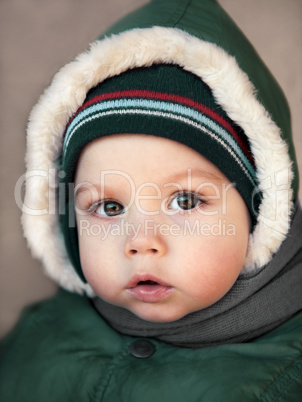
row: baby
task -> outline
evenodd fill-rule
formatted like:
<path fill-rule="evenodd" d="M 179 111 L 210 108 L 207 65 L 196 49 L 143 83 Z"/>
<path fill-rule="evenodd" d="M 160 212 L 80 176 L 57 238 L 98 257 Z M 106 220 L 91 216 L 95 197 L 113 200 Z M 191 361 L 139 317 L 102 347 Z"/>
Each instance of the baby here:
<path fill-rule="evenodd" d="M 88 52 L 61 70 L 32 112 L 28 132 L 28 169 L 48 169 L 56 174 L 57 183 L 51 186 L 44 176 L 33 177 L 27 182 L 26 204 L 38 211 L 48 210 L 48 214 L 23 215 L 24 232 L 35 255 L 43 261 L 46 271 L 63 288 L 52 299 L 27 309 L 14 331 L 3 342 L 0 396 L 5 401 L 51 401 L 55 400 L 104 401 L 184 401 L 299 400 L 302 390 L 302 269 L 302 214 L 297 198 L 298 185 L 296 160 L 290 132 L 287 105 L 280 89 L 247 41 L 215 1 L 180 1 L 175 11 L 173 1 L 154 1 L 110 30 L 118 35 L 97 41 Z"/>
<path fill-rule="evenodd" d="M 127 130 L 128 121 L 123 122 L 123 113 L 128 113 L 131 118 L 129 129 L 144 130 L 140 125 L 140 119 L 153 120 L 148 127 L 155 126 L 154 135 L 138 134 L 116 134 L 97 139 L 86 145 L 80 156 L 76 170 L 75 181 L 77 197 L 77 224 L 81 265 L 84 276 L 96 294 L 109 303 L 126 308 L 141 318 L 149 321 L 160 322 L 174 321 L 188 314 L 205 308 L 219 300 L 233 286 L 245 263 L 250 227 L 249 211 L 241 195 L 222 171 L 200 153 L 173 139 L 174 130 L 176 139 L 183 135 L 182 141 L 200 149 L 204 140 L 204 147 L 223 143 L 217 153 L 228 153 L 230 144 L 234 147 L 239 136 L 223 112 L 217 113 L 208 89 L 196 78 L 174 66 L 156 66 L 146 69 L 133 70 L 109 81 L 110 93 L 116 99 L 111 111 L 123 130 Z M 100 126 L 110 124 L 103 121 L 106 117 L 98 115 L 108 102 L 102 98 L 103 86 L 99 87 L 93 93 L 67 129 L 65 154 L 69 153 L 68 160 L 75 159 L 73 147 L 80 148 L 78 136 L 85 142 L 100 135 Z M 112 91 L 114 85 L 119 89 L 129 83 L 136 88 L 143 83 L 150 86 L 144 93 L 123 97 Z M 185 89 L 190 88 L 192 99 L 176 96 L 174 92 L 179 81 Z M 153 104 L 155 114 L 160 109 L 160 115 L 142 116 L 147 103 Z M 153 84 L 152 79 L 156 82 L 162 99 L 157 100 L 155 93 L 149 89 Z M 229 171 L 236 162 L 236 156 L 224 156 L 230 160 Z M 205 121 L 206 126 L 191 125 L 199 119 Z M 203 93 L 206 97 L 200 105 L 196 100 Z M 179 121 L 182 113 L 192 114 L 193 118 L 186 117 Z M 244 159 L 244 151 L 237 145 L 240 156 Z M 208 105 L 205 113 L 197 108 L 205 108 L 205 99 Z M 165 108 L 170 111 L 167 116 L 162 112 Z M 217 136 L 226 136 L 225 143 Z M 215 163 L 218 155 L 213 155 L 212 159 Z M 252 165 L 246 161 L 247 167 Z"/>

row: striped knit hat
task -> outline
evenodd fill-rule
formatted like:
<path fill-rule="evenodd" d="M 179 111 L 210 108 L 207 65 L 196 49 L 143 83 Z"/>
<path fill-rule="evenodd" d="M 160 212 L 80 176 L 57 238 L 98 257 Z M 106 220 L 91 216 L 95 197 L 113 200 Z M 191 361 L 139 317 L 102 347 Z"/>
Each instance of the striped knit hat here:
<path fill-rule="evenodd" d="M 62 156 L 61 167 L 66 174 L 63 180 L 65 184 L 72 183 L 78 158 L 85 145 L 94 140 L 103 136 L 115 134 L 130 133 L 148 134 L 175 140 L 194 149 L 211 161 L 233 182 L 247 205 L 253 222 L 256 220 L 259 201 L 259 195 L 257 191 L 257 181 L 254 163 L 247 138 L 242 129 L 231 120 L 220 106 L 216 103 L 209 87 L 198 77 L 174 65 L 155 65 L 151 67 L 137 68 L 108 79 L 89 91 L 84 103 L 72 117 L 66 128 Z M 67 216 L 62 216 L 62 227 L 68 252 L 75 267 L 79 266 L 79 261 L 76 228 L 71 228 Z"/>

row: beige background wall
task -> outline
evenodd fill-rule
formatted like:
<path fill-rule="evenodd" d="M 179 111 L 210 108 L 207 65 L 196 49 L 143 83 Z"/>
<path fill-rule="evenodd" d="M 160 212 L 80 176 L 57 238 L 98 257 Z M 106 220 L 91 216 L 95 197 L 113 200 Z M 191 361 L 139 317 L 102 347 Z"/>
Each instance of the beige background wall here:
<path fill-rule="evenodd" d="M 0 149 L 1 177 L 0 222 L 1 226 L 0 241 L 1 262 L 0 269 L 0 336 L 6 333 L 14 324 L 23 306 L 27 304 L 50 296 L 56 289 L 53 283 L 44 276 L 39 262 L 32 259 L 22 236 L 20 224 L 20 212 L 14 200 L 14 189 L 16 181 L 24 172 L 25 129 L 28 114 L 42 92 L 58 69 L 86 48 L 88 44 L 113 22 L 130 11 L 146 3 L 146 0 L 0 0 L 0 55 L 1 59 L 0 80 Z M 220 2 L 247 35 L 280 83 L 286 94 L 292 110 L 293 130 L 301 172 L 302 170 L 302 137 L 301 133 L 302 121 L 302 76 L 302 0 L 220 0 Z"/>

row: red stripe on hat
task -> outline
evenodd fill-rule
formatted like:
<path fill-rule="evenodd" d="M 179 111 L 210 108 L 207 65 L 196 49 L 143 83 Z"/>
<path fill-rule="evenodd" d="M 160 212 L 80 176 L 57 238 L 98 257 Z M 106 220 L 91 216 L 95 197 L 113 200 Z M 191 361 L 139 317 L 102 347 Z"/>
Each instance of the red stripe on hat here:
<path fill-rule="evenodd" d="M 83 104 L 71 118 L 68 123 L 66 129 L 70 123 L 74 118 L 77 115 L 84 109 L 95 103 L 103 101 L 112 99 L 127 98 L 139 98 L 156 99 L 178 103 L 186 105 L 200 111 L 211 118 L 216 121 L 220 124 L 226 129 L 230 132 L 252 164 L 255 168 L 255 164 L 250 151 L 248 147 L 234 129 L 229 122 L 227 122 L 224 118 L 208 107 L 191 99 L 181 96 L 177 95 L 145 90 L 127 90 L 123 91 L 119 91 L 111 92 L 96 96 Z"/>

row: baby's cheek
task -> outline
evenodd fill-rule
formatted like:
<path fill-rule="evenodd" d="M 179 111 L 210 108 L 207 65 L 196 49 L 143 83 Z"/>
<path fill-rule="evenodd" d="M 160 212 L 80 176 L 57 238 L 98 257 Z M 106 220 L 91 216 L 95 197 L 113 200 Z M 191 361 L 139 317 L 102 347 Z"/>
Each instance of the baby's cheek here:
<path fill-rule="evenodd" d="M 220 251 L 217 255 L 216 260 L 216 268 L 217 268 L 215 281 L 217 290 L 220 294 L 220 298 L 222 297 L 229 291 L 236 281 L 244 265 L 246 252 L 243 244 L 235 239 L 227 239 L 220 244 Z"/>
<path fill-rule="evenodd" d="M 243 267 L 245 259 L 245 253 L 238 246 L 236 241 L 218 236 L 215 238 L 209 239 L 209 241 L 200 248 L 199 256 L 195 255 L 195 261 L 199 261 L 199 267 L 196 266 L 195 272 L 196 274 L 194 279 L 195 283 L 200 283 L 201 289 L 209 304 L 213 304 L 225 295 L 235 283 Z"/>
<path fill-rule="evenodd" d="M 242 269 L 244 264 L 247 250 L 247 235 L 246 237 L 241 233 L 237 234 L 237 233 L 233 236 L 225 236 L 221 238 L 218 245 L 219 247 L 219 251 L 217 254 L 217 258 L 219 259 L 219 263 L 232 275 L 236 277 L 238 276 Z"/>
<path fill-rule="evenodd" d="M 110 280 L 112 279 L 108 275 L 107 271 L 103 269 L 103 267 L 100 262 L 96 261 L 93 262 L 89 259 L 82 263 L 82 267 L 84 275 L 88 283 L 97 295 L 107 300 L 110 295 L 110 290 L 113 291 Z"/>
<path fill-rule="evenodd" d="M 100 279 L 102 268 L 100 263 L 96 245 L 94 240 L 89 237 L 85 236 L 79 236 L 79 246 L 81 266 L 85 277 L 87 281 L 90 285 L 95 291 L 100 287 Z"/>
<path fill-rule="evenodd" d="M 120 255 L 114 247 L 114 239 L 109 239 L 103 240 L 96 236 L 94 237 L 84 237 L 79 241 L 80 247 L 80 256 L 82 268 L 85 278 L 96 294 L 109 302 L 114 302 L 114 300 L 119 294 L 124 282 L 123 271 L 121 272 L 120 267 L 121 265 L 119 260 Z"/>

